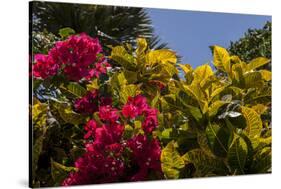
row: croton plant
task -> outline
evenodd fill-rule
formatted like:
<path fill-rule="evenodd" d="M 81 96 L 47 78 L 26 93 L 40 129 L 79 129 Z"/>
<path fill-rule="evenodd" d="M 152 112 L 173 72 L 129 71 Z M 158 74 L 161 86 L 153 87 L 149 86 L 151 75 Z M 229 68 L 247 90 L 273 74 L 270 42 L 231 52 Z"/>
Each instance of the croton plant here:
<path fill-rule="evenodd" d="M 223 47 L 213 46 L 213 64 L 205 64 L 193 69 L 190 65 L 178 63 L 176 53 L 169 49 L 150 50 L 145 38 L 136 38 L 136 44 L 125 44 L 118 46 L 111 46 L 111 55 L 104 54 L 98 38 L 93 38 L 84 33 L 75 34 L 69 29 L 63 29 L 60 36 L 47 41 L 49 46 L 34 50 L 32 68 L 33 94 L 31 110 L 33 138 L 32 143 L 32 183 L 34 187 L 89 184 L 201 177 L 271 173 L 271 72 L 260 68 L 271 61 L 260 56 L 249 62 L 243 62 L 236 56 L 231 56 Z"/>

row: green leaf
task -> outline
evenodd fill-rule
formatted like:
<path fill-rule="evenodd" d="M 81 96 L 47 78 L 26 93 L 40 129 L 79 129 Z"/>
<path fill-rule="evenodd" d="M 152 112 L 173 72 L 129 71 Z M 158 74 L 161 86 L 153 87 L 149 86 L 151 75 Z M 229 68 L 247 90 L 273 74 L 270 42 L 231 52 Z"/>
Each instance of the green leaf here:
<path fill-rule="evenodd" d="M 170 137 L 170 133 L 174 130 L 171 128 L 166 128 L 168 129 L 164 129 L 161 134 L 161 137 L 167 139 L 171 138 Z"/>
<path fill-rule="evenodd" d="M 246 120 L 246 122 L 247 126 L 245 130 L 252 143 L 254 150 L 258 145 L 260 136 L 262 129 L 262 121 L 260 117 L 256 112 L 255 110 L 247 107 L 242 106 L 244 107 L 241 107 L 242 113 Z"/>
<path fill-rule="evenodd" d="M 265 81 L 271 81 L 272 77 L 272 72 L 267 70 L 260 70 L 259 72 L 261 73 L 262 77 Z"/>
<path fill-rule="evenodd" d="M 138 87 L 136 85 L 130 84 L 131 85 L 127 85 L 121 86 L 120 93 L 120 100 L 124 105 L 127 101 L 129 96 L 130 97 L 134 97 L 137 93 Z"/>
<path fill-rule="evenodd" d="M 209 117 L 211 117 L 215 116 L 218 112 L 219 108 L 221 108 L 224 104 L 225 106 L 226 102 L 218 100 L 218 101 L 213 102 L 209 107 L 208 109 L 208 113 Z"/>
<path fill-rule="evenodd" d="M 253 163 L 251 167 L 251 171 L 255 173 L 266 173 L 271 172 L 272 162 L 272 152 L 271 147 L 266 147 L 257 152 L 254 158 L 254 159 Z"/>
<path fill-rule="evenodd" d="M 75 32 L 72 28 L 68 27 L 64 28 L 63 28 L 59 30 L 59 34 L 61 37 L 62 38 L 66 38 L 71 35 L 74 34 L 75 34 Z"/>
<path fill-rule="evenodd" d="M 229 73 L 231 72 L 231 66 L 229 53 L 222 47 L 218 46 L 214 46 L 214 50 L 213 54 L 214 58 L 213 62 L 216 68 L 218 69 L 226 72 Z"/>
<path fill-rule="evenodd" d="M 226 127 L 221 126 L 217 124 L 213 124 L 209 123 L 206 129 L 206 135 L 208 139 L 209 144 L 212 151 L 216 156 L 221 157 L 226 157 L 228 150 L 228 144 L 231 137 L 231 131 Z"/>
<path fill-rule="evenodd" d="M 67 167 L 61 164 L 56 162 L 51 159 L 51 175 L 53 179 L 56 184 L 56 186 L 57 186 L 61 185 L 62 181 L 67 177 L 69 173 L 74 171 L 78 171 L 77 168 L 73 167 Z"/>
<path fill-rule="evenodd" d="M 138 73 L 134 71 L 124 70 L 123 73 L 124 73 L 124 77 L 125 77 L 128 83 L 129 84 L 133 84 L 137 82 L 138 82 Z"/>
<path fill-rule="evenodd" d="M 184 72 L 186 74 L 192 71 L 192 69 L 191 65 L 187 64 L 178 64 L 178 65 Z"/>
<path fill-rule="evenodd" d="M 247 145 L 243 138 L 237 135 L 236 134 L 232 143 L 229 148 L 227 155 L 227 160 L 232 172 L 232 174 L 245 174 L 244 169 L 248 153 L 248 150 Z"/>
<path fill-rule="evenodd" d="M 157 63 L 160 64 L 164 64 L 171 63 L 175 64 L 177 62 L 176 53 L 170 50 L 166 49 L 162 49 L 158 50 L 153 50 L 148 52 L 146 56 L 146 62 L 151 66 L 152 66 Z"/>
<path fill-rule="evenodd" d="M 67 86 L 67 88 L 69 92 L 77 97 L 81 97 L 85 95 L 87 91 L 86 90 L 86 89 L 77 83 L 75 82 L 70 82 Z"/>
<path fill-rule="evenodd" d="M 112 88 L 117 89 L 121 88 L 121 86 L 126 85 L 128 83 L 126 77 L 125 79 L 125 75 L 124 72 L 119 72 L 121 73 L 116 73 L 112 76 L 110 80 L 110 85 L 111 83 Z"/>
<path fill-rule="evenodd" d="M 202 150 L 198 149 L 193 149 L 195 150 L 192 150 L 183 155 L 182 157 L 186 163 L 187 162 L 192 163 L 195 167 L 196 170 L 195 173 L 194 177 L 202 177 L 215 174 L 217 175 L 221 175 L 225 176 L 227 173 L 227 169 L 222 160 L 221 160 L 217 158 L 213 158 L 205 154 Z"/>
<path fill-rule="evenodd" d="M 161 164 L 162 170 L 166 178 L 171 179 L 175 179 L 179 178 L 180 172 L 183 167 L 184 169 L 185 163 L 183 159 L 177 151 L 176 149 L 177 147 L 177 143 L 173 141 L 172 141 L 167 144 L 167 146 L 162 150 L 161 157 Z"/>
<path fill-rule="evenodd" d="M 266 58 L 262 57 L 258 57 L 260 58 L 256 58 L 251 61 L 247 64 L 247 71 L 250 71 L 258 68 L 270 62 L 270 60 Z"/>
<path fill-rule="evenodd" d="M 32 148 L 32 174 L 34 178 L 37 169 L 39 157 L 42 151 L 44 139 L 45 138 L 44 135 L 42 135 L 38 137 L 35 141 Z"/>
<path fill-rule="evenodd" d="M 211 76 L 213 76 L 213 72 L 211 67 L 207 64 L 199 66 L 194 70 L 193 74 L 194 72 L 194 78 L 193 82 L 195 82 L 199 83 L 201 87 L 203 87 L 207 81 L 207 79 Z"/>
<path fill-rule="evenodd" d="M 244 75 L 245 88 L 258 88 L 262 87 L 264 83 L 263 84 L 262 76 L 260 72 L 249 72 L 245 74 Z"/>
<path fill-rule="evenodd" d="M 66 103 L 59 103 L 57 109 L 58 107 L 58 111 L 62 119 L 67 123 L 74 124 L 72 125 L 77 125 L 81 124 L 85 122 L 85 117 L 80 114 L 79 114 L 75 112 L 71 109 L 70 105 L 69 105 Z"/>
<path fill-rule="evenodd" d="M 145 51 L 147 50 L 148 46 L 148 45 L 145 38 L 138 38 L 137 41 L 137 45 L 136 54 L 138 61 L 138 63 L 144 63 L 145 59 Z"/>
<path fill-rule="evenodd" d="M 98 89 L 99 89 L 98 79 L 97 78 L 93 79 L 89 84 L 87 84 L 86 88 L 87 86 L 87 91 L 92 91 Z"/>
<path fill-rule="evenodd" d="M 122 46 L 117 46 L 112 49 L 110 58 L 115 61 L 124 68 L 128 70 L 134 70 L 136 66 L 134 57 L 127 52 L 126 49 Z"/>

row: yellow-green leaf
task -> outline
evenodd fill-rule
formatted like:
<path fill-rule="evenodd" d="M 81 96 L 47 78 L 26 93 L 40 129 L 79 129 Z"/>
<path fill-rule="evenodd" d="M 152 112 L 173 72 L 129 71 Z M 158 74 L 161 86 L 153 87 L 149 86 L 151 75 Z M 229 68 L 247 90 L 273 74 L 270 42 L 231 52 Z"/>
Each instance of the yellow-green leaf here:
<path fill-rule="evenodd" d="M 137 93 L 138 88 L 137 85 L 131 84 L 129 85 L 125 85 L 121 86 L 120 93 L 120 100 L 124 105 L 127 101 L 129 96 L 130 96 L 134 97 Z"/>
<path fill-rule="evenodd" d="M 183 70 L 185 74 L 191 72 L 193 70 L 191 66 L 192 65 L 186 64 L 178 64 L 179 67 Z"/>
<path fill-rule="evenodd" d="M 260 136 L 262 129 L 262 121 L 260 117 L 256 112 L 254 109 L 242 106 L 244 107 L 241 108 L 243 116 L 245 117 L 247 126 L 245 130 L 252 143 L 253 147 L 254 148 L 258 146 Z"/>
<path fill-rule="evenodd" d="M 87 83 L 87 90 L 90 91 L 97 89 L 99 89 L 98 79 L 97 78 L 93 79 L 88 85 Z"/>
<path fill-rule="evenodd" d="M 117 47 L 113 47 L 112 49 L 110 58 L 115 61 L 120 65 L 126 69 L 128 69 L 130 70 L 135 68 L 136 64 L 135 65 L 135 60 L 133 56 L 129 54 L 123 46 L 115 46 Z"/>
<path fill-rule="evenodd" d="M 153 50 L 148 53 L 147 52 L 146 58 L 148 65 L 152 66 L 157 63 L 160 64 L 173 63 L 175 64 L 177 62 L 176 53 L 170 50 L 166 49 L 161 49 L 159 50 Z"/>
<path fill-rule="evenodd" d="M 213 72 L 211 67 L 207 64 L 199 66 L 194 70 L 193 74 L 194 72 L 194 78 L 193 82 L 198 82 L 202 88 L 204 86 L 207 80 L 210 76 L 213 76 Z"/>
<path fill-rule="evenodd" d="M 265 111 L 269 108 L 268 107 L 262 104 L 259 104 L 252 106 L 252 109 L 256 111 L 259 115 L 263 114 L 265 112 L 267 112 Z"/>
<path fill-rule="evenodd" d="M 247 64 L 247 71 L 250 71 L 258 68 L 270 62 L 270 60 L 264 57 L 258 57 L 260 58 L 256 58 L 251 61 Z"/>
<path fill-rule="evenodd" d="M 272 72 L 267 70 L 260 70 L 259 72 L 261 73 L 262 77 L 265 81 L 271 81 L 272 77 Z"/>
<path fill-rule="evenodd" d="M 212 117 L 216 115 L 220 107 L 221 107 L 226 104 L 226 102 L 219 100 L 214 102 L 209 106 L 208 111 L 209 117 Z"/>
<path fill-rule="evenodd" d="M 53 179 L 54 180 L 56 185 L 60 185 L 63 180 L 67 177 L 70 172 L 74 172 L 79 170 L 78 169 L 74 167 L 67 167 L 61 164 L 56 162 L 51 159 L 51 175 Z"/>
<path fill-rule="evenodd" d="M 227 156 L 227 160 L 232 172 L 232 174 L 245 174 L 244 169 L 248 153 L 248 149 L 247 144 L 242 137 L 235 135 L 235 137 L 232 143 L 229 148 Z"/>
<path fill-rule="evenodd" d="M 171 179 L 175 179 L 179 178 L 179 175 L 182 168 L 184 168 L 185 164 L 184 160 L 183 159 L 177 151 L 176 149 L 177 147 L 177 143 L 173 141 L 172 141 L 167 144 L 167 146 L 162 150 L 161 157 L 161 164 L 162 170 L 166 178 Z"/>
<path fill-rule="evenodd" d="M 85 119 L 85 117 L 80 114 L 77 113 L 72 110 L 70 105 L 69 105 L 65 103 L 59 103 L 58 106 L 58 111 L 62 119 L 67 123 L 73 124 L 74 125 L 78 125 L 82 123 L 84 123 Z"/>
<path fill-rule="evenodd" d="M 214 54 L 214 59 L 213 61 L 216 68 L 218 69 L 226 72 L 229 73 L 231 72 L 231 67 L 230 58 L 229 54 L 225 48 L 218 46 L 214 46 L 214 51 L 213 56 Z"/>

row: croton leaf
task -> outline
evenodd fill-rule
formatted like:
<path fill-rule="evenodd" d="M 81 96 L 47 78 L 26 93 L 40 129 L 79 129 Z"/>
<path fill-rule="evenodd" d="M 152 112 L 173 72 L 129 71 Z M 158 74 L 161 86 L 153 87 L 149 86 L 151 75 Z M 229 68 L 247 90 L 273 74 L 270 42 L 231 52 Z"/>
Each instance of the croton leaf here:
<path fill-rule="evenodd" d="M 229 148 L 227 155 L 227 161 L 229 165 L 231 168 L 232 174 L 245 174 L 244 169 L 248 153 L 248 149 L 247 144 L 241 136 L 235 135 L 234 139 Z"/>
<path fill-rule="evenodd" d="M 252 143 L 253 147 L 254 148 L 258 146 L 259 140 L 261 134 L 262 128 L 262 121 L 260 117 L 256 112 L 254 109 L 246 107 L 242 106 L 244 107 L 241 107 L 242 114 L 243 114 L 246 120 L 247 128 L 246 126 L 245 130 Z"/>
<path fill-rule="evenodd" d="M 218 46 L 214 46 L 214 50 L 213 54 L 214 58 L 213 62 L 216 68 L 218 69 L 226 72 L 229 73 L 231 72 L 231 66 L 229 53 L 222 47 Z"/>
<path fill-rule="evenodd" d="M 211 175 L 209 174 L 223 175 L 227 174 L 227 169 L 224 163 L 221 159 L 217 158 L 213 158 L 207 155 L 200 149 L 194 149 L 184 154 L 182 157 L 186 163 L 187 162 L 192 163 L 195 167 L 196 171 L 195 172 L 194 177 L 201 177 Z"/>
<path fill-rule="evenodd" d="M 262 57 L 257 57 L 259 58 L 256 58 L 251 61 L 247 64 L 247 71 L 250 71 L 258 68 L 270 62 L 270 60 L 266 58 Z"/>
<path fill-rule="evenodd" d="M 61 185 L 62 181 L 67 177 L 70 172 L 77 171 L 77 168 L 73 167 L 68 167 L 63 165 L 59 163 L 54 161 L 51 158 L 51 175 L 53 179 L 56 184 L 56 186 L 57 186 Z"/>
<path fill-rule="evenodd" d="M 150 66 L 152 66 L 157 63 L 160 64 L 173 63 L 175 64 L 177 62 L 176 53 L 170 50 L 166 49 L 161 49 L 159 50 L 152 50 L 148 53 L 146 58 L 147 62 Z"/>
<path fill-rule="evenodd" d="M 231 132 L 227 127 L 216 124 L 212 123 L 214 124 L 209 123 L 206 129 L 206 133 L 210 147 L 212 151 L 215 155 L 220 157 L 224 157 L 227 155 L 228 149 L 228 143 L 231 137 Z"/>
<path fill-rule="evenodd" d="M 180 171 L 183 167 L 184 169 L 185 163 L 183 159 L 177 151 L 176 149 L 177 147 L 177 143 L 173 141 L 172 141 L 167 144 L 167 146 L 162 150 L 161 157 L 161 162 L 162 170 L 167 178 L 171 179 L 175 179 L 179 178 L 180 172 Z"/>

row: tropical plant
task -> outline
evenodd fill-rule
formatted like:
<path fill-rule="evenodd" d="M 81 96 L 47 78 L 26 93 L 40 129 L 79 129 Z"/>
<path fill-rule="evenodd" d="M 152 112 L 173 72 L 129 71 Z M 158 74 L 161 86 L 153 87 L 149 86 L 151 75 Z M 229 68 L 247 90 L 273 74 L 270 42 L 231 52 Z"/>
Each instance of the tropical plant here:
<path fill-rule="evenodd" d="M 108 50 L 108 45 L 115 45 L 127 42 L 135 42 L 136 37 L 144 37 L 148 39 L 151 48 L 161 48 L 166 47 L 167 43 L 160 43 L 160 40 L 158 36 L 154 35 L 154 30 L 151 24 L 151 20 L 144 8 L 125 7 L 117 6 L 90 5 L 84 4 L 56 3 L 52 2 L 32 2 L 33 31 L 38 32 L 42 32 L 44 29 L 51 33 L 57 35 L 61 28 L 69 27 L 78 33 L 84 32 L 91 36 L 99 36 L 99 39 L 105 50 Z"/>
<path fill-rule="evenodd" d="M 137 44 L 112 45 L 109 57 L 104 56 L 99 40 L 84 34 L 72 34 L 72 30 L 64 29 L 58 42 L 54 42 L 53 46 L 35 55 L 33 65 L 33 101 L 31 108 L 33 125 L 32 178 L 32 187 L 87 184 L 114 182 L 201 177 L 263 173 L 271 173 L 271 72 L 261 68 L 271 61 L 263 57 L 256 58 L 246 63 L 237 56 L 231 55 L 222 47 L 214 46 L 214 71 L 208 63 L 193 69 L 189 64 L 179 64 L 175 52 L 169 49 L 151 49 L 145 38 L 137 38 Z M 184 71 L 184 80 L 178 76 L 179 71 Z"/>
<path fill-rule="evenodd" d="M 271 52 L 272 44 L 271 46 L 272 40 L 271 42 L 272 34 L 272 23 L 268 21 L 261 29 L 248 29 L 248 30 L 244 35 L 244 36 L 237 41 L 233 42 L 231 42 L 230 46 L 228 49 L 230 54 L 239 56 L 243 61 L 247 62 L 255 58 L 260 57 L 265 57 L 269 59 L 271 59 Z M 271 69 L 271 63 L 270 63 L 268 64 L 267 65 L 267 69 Z"/>

